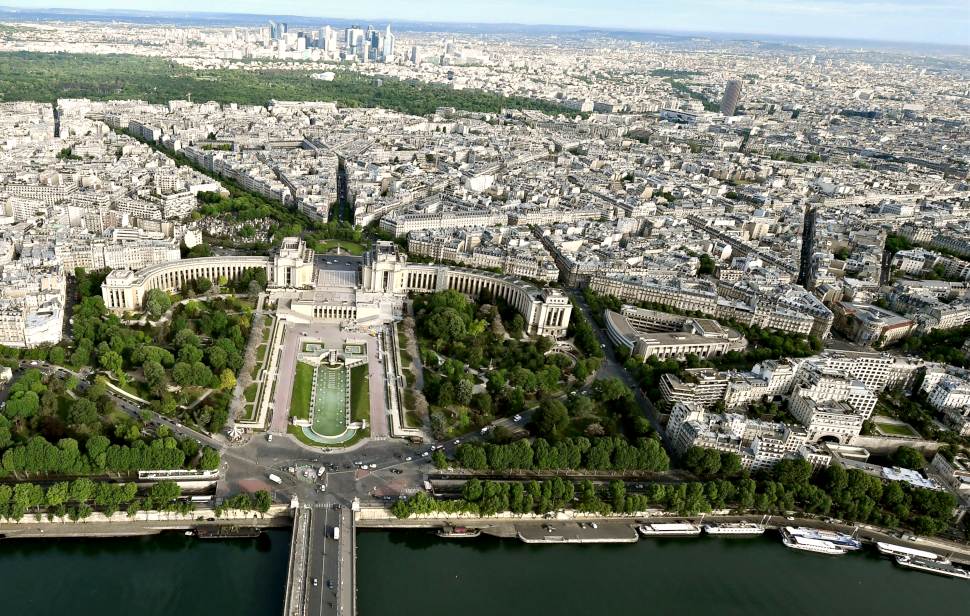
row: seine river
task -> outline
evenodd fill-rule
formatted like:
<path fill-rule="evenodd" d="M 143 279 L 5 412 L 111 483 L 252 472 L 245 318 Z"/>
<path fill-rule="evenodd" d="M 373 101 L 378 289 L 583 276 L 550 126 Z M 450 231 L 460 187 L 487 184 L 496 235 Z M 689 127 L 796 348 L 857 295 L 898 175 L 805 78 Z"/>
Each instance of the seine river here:
<path fill-rule="evenodd" d="M 133 538 L 77 539 L 0 540 L 0 614 L 12 616 L 173 616 L 281 616 L 291 533 L 289 529 L 267 531 L 255 540 L 202 540 L 177 534 Z"/>
<path fill-rule="evenodd" d="M 360 616 L 411 614 L 422 616 L 509 616 L 718 615 L 896 615 L 964 613 L 970 603 L 970 582 L 903 570 L 874 553 L 830 557 L 798 552 L 783 547 L 776 534 L 758 538 L 675 538 L 643 540 L 633 545 L 583 545 L 536 546 L 484 537 L 462 540 L 441 540 L 426 531 L 359 532 L 358 547 L 358 603 Z"/>
<path fill-rule="evenodd" d="M 753 539 L 694 538 L 651 540 L 621 546 L 534 546 L 486 537 L 461 541 L 440 539 L 425 531 L 364 531 L 358 537 L 358 602 L 360 616 L 453 616 L 690 615 L 900 615 L 962 613 L 970 602 L 970 583 L 902 570 L 872 553 L 830 557 L 799 553 L 784 548 L 775 536 Z M 204 541 L 176 534 L 139 538 L 114 539 L 0 540 L 0 613 L 20 616 L 70 615 L 75 616 L 212 616 L 280 616 L 291 532 L 273 529 L 254 541 Z"/>

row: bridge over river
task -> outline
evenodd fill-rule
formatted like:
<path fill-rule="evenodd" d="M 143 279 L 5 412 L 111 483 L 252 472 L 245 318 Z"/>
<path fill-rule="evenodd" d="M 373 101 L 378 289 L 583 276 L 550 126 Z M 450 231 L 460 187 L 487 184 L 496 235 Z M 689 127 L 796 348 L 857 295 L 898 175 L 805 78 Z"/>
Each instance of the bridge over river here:
<path fill-rule="evenodd" d="M 356 606 L 356 569 L 354 516 L 350 508 L 334 503 L 328 503 L 307 507 L 295 509 L 290 558 L 283 616 L 353 616 Z"/>

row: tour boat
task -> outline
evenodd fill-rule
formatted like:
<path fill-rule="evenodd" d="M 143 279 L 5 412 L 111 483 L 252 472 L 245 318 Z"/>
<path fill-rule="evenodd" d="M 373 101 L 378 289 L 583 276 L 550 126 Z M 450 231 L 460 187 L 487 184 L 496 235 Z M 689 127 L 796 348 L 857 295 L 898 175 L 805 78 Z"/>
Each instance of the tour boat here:
<path fill-rule="evenodd" d="M 762 535 L 765 531 L 764 526 L 751 523 L 743 522 L 739 523 L 709 524 L 704 524 L 702 528 L 706 534 L 710 535 L 727 536 L 755 536 Z"/>
<path fill-rule="evenodd" d="M 970 571 L 948 563 L 912 556 L 900 555 L 896 557 L 896 561 L 899 565 L 904 567 L 944 576 L 962 579 L 970 579 Z"/>
<path fill-rule="evenodd" d="M 823 530 L 805 527 L 785 527 L 785 531 L 791 536 L 798 537 L 820 541 L 824 541 L 843 548 L 847 550 L 858 550 L 862 548 L 862 542 L 849 535 L 840 532 Z"/>
<path fill-rule="evenodd" d="M 648 537 L 663 536 L 695 536 L 701 534 L 701 528 L 689 522 L 683 523 L 663 523 L 645 524 L 638 527 L 639 532 L 643 535 Z"/>
<path fill-rule="evenodd" d="M 815 553 L 827 555 L 843 555 L 847 553 L 846 549 L 831 542 L 802 537 L 801 536 L 784 534 L 782 538 L 784 546 L 794 549 Z"/>
<path fill-rule="evenodd" d="M 877 542 L 876 545 L 880 554 L 894 558 L 901 556 L 914 557 L 949 564 L 949 559 L 933 552 L 925 551 L 889 543 L 885 542 Z"/>

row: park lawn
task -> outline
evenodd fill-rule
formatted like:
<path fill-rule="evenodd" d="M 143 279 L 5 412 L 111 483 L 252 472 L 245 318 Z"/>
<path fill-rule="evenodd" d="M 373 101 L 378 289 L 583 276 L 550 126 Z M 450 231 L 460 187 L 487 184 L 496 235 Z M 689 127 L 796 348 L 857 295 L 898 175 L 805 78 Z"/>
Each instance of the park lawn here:
<path fill-rule="evenodd" d="M 150 400 L 152 396 L 151 392 L 147 384 L 128 375 L 128 377 L 124 381 L 118 382 L 112 381 L 115 385 L 131 394 L 132 394 L 146 400 Z"/>
<path fill-rule="evenodd" d="M 297 362 L 295 375 L 290 405 L 290 416 L 299 419 L 309 419 L 310 413 L 310 402 L 314 369 L 309 365 L 302 362 Z"/>
<path fill-rule="evenodd" d="M 267 344 L 262 344 L 257 347 L 256 356 L 256 362 L 261 365 L 265 359 L 267 351 Z"/>
<path fill-rule="evenodd" d="M 325 446 L 312 440 L 305 435 L 301 426 L 288 425 L 287 430 L 288 433 L 296 438 L 302 443 L 308 445 L 315 447 L 322 447 Z"/>
<path fill-rule="evenodd" d="M 351 368 L 351 412 L 353 421 L 369 421 L 370 414 L 368 366 L 367 363 Z"/>
<path fill-rule="evenodd" d="M 414 410 L 416 407 L 416 402 L 417 402 L 415 393 L 413 389 L 408 388 L 404 391 L 403 395 L 403 399 L 404 405 L 406 409 Z"/>
<path fill-rule="evenodd" d="M 407 411 L 405 415 L 406 423 L 407 427 L 417 428 L 423 425 L 420 415 L 415 411 Z"/>
<path fill-rule="evenodd" d="M 252 421 L 254 417 L 255 408 L 254 404 L 245 404 L 243 411 L 243 415 L 240 419 L 244 421 Z"/>
<path fill-rule="evenodd" d="M 244 396 L 247 403 L 253 403 L 255 400 L 258 388 L 258 383 L 253 383 L 245 388 L 244 392 Z"/>
<path fill-rule="evenodd" d="M 365 250 L 364 246 L 355 242 L 343 240 L 331 240 L 318 241 L 315 250 L 319 253 L 324 253 L 339 248 L 349 254 L 355 256 L 360 256 L 364 254 Z"/>
<path fill-rule="evenodd" d="M 885 434 L 899 436 L 918 436 L 917 433 L 908 426 L 895 424 L 876 422 L 876 426 L 879 431 Z"/>

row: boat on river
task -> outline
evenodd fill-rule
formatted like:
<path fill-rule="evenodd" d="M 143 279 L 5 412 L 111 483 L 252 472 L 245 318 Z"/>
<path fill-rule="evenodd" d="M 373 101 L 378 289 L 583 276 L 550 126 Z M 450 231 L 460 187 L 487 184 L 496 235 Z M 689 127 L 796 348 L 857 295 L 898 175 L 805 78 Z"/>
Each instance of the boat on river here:
<path fill-rule="evenodd" d="M 899 556 L 915 557 L 943 563 L 950 563 L 949 559 L 941 555 L 936 553 L 885 542 L 877 542 L 876 547 L 880 554 L 894 559 Z"/>
<path fill-rule="evenodd" d="M 671 536 L 695 536 L 701 534 L 701 528 L 693 523 L 684 522 L 682 523 L 665 523 L 643 524 L 638 527 L 639 532 L 646 537 Z"/>
<path fill-rule="evenodd" d="M 820 541 L 824 541 L 848 550 L 858 550 L 862 548 L 862 542 L 852 536 L 836 531 L 824 530 L 806 527 L 789 527 L 784 527 L 784 532 L 793 537 L 798 537 Z"/>
<path fill-rule="evenodd" d="M 482 530 L 478 529 L 471 529 L 464 527 L 458 527 L 446 526 L 438 530 L 437 535 L 444 538 L 472 538 L 480 536 Z"/>
<path fill-rule="evenodd" d="M 970 571 L 949 563 L 913 556 L 900 555 L 896 557 L 896 562 L 901 566 L 912 569 L 943 576 L 967 580 L 970 580 Z"/>
<path fill-rule="evenodd" d="M 765 527 L 761 525 L 747 522 L 741 522 L 739 523 L 705 524 L 702 527 L 706 535 L 723 536 L 757 536 L 762 535 L 765 531 Z"/>

